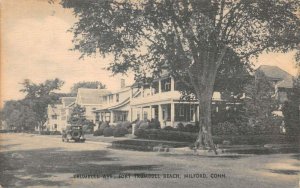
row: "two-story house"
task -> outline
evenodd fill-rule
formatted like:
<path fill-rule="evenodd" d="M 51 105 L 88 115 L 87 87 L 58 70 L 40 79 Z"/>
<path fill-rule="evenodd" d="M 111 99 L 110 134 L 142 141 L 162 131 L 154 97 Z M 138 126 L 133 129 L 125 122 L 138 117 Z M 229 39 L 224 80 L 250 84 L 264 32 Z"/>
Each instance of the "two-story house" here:
<path fill-rule="evenodd" d="M 59 104 L 48 105 L 47 112 L 47 120 L 45 124 L 46 125 L 46 129 L 50 131 L 60 131 L 60 132 L 64 129 L 65 129 L 68 124 L 68 120 L 71 114 L 74 103 L 76 99 L 75 97 L 60 97 L 61 103 Z"/>
<path fill-rule="evenodd" d="M 193 123 L 198 121 L 197 112 L 199 111 L 198 102 L 195 100 L 187 102 L 181 100 L 181 93 L 176 88 L 176 84 L 174 78 L 167 74 L 166 74 L 155 80 L 150 84 L 136 82 L 131 86 L 123 87 L 119 90 L 103 96 L 103 106 L 99 109 L 94 111 L 95 115 L 95 121 L 105 121 L 111 123 L 115 123 L 119 121 L 124 121 L 147 120 L 156 119 L 161 123 L 162 127 L 167 126 L 174 126 L 180 122 L 186 122 Z M 214 102 L 220 100 L 220 93 L 215 92 L 213 98 Z"/>
<path fill-rule="evenodd" d="M 255 75 L 256 77 L 258 74 L 258 72 L 260 72 L 264 74 L 268 80 L 269 81 L 271 82 L 274 88 L 274 95 L 275 99 L 279 101 L 281 103 L 283 103 L 288 100 L 287 95 L 288 97 L 288 92 L 290 92 L 293 87 L 293 76 L 276 66 L 262 65 L 261 66 L 257 68 Z"/>

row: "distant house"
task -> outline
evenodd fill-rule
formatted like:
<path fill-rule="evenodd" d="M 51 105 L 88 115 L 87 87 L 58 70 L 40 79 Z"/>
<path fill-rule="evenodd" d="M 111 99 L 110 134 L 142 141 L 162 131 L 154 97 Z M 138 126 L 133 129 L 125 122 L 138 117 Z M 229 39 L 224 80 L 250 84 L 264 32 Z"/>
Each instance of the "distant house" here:
<path fill-rule="evenodd" d="M 83 88 L 79 88 L 75 102 L 75 104 L 85 108 L 85 118 L 91 121 L 95 121 L 95 115 L 93 112 L 98 109 L 102 107 L 104 104 L 103 100 L 103 96 L 106 96 L 111 94 L 111 92 L 105 89 L 97 89 Z"/>
<path fill-rule="evenodd" d="M 293 76 L 276 66 L 262 65 L 256 70 L 255 76 L 257 76 L 259 72 L 264 74 L 269 81 L 273 84 L 274 90 L 274 95 L 275 99 L 279 101 L 281 103 L 283 103 L 288 100 L 287 96 L 289 91 L 290 93 L 293 87 Z"/>
<path fill-rule="evenodd" d="M 45 123 L 46 127 L 47 130 L 52 131 L 59 131 L 61 132 L 68 124 L 68 120 L 71 114 L 73 106 L 74 106 L 76 98 L 74 97 L 61 97 L 60 100 L 61 100 L 61 104 L 58 104 L 48 105 L 47 112 L 47 122 Z"/>

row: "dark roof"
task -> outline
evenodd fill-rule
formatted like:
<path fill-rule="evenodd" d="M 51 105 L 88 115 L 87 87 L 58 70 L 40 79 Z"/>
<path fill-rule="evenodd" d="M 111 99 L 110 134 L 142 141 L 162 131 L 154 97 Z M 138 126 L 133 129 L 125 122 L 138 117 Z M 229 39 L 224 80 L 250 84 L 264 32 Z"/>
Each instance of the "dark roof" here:
<path fill-rule="evenodd" d="M 266 77 L 271 80 L 273 80 L 280 81 L 277 83 L 277 87 L 288 88 L 292 88 L 293 86 L 293 76 L 287 72 L 283 70 L 276 66 L 264 65 L 262 65 L 255 70 L 258 71 L 263 72 Z"/>

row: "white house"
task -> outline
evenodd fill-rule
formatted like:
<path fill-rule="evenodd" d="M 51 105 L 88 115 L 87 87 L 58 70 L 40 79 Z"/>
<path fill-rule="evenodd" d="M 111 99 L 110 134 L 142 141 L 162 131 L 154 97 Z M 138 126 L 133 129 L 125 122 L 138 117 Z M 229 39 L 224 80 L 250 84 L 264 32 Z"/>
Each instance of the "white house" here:
<path fill-rule="evenodd" d="M 103 106 L 98 109 L 93 111 L 95 115 L 95 122 L 104 121 L 111 123 L 115 123 L 119 121 L 149 120 L 156 119 L 161 123 L 162 127 L 167 126 L 174 126 L 180 122 L 188 122 L 193 123 L 198 120 L 197 115 L 196 115 L 199 109 L 197 101 L 183 102 L 185 101 L 180 100 L 181 94 L 176 88 L 176 84 L 173 78 L 168 75 L 166 75 L 155 80 L 150 84 L 144 84 L 136 83 L 131 86 L 123 87 L 118 91 L 102 96 L 102 102 Z M 220 93 L 215 92 L 213 96 L 213 101 L 221 101 Z"/>
<path fill-rule="evenodd" d="M 48 119 L 47 117 L 47 122 L 45 123 L 46 127 L 47 130 L 52 131 L 59 131 L 61 132 L 68 124 L 68 120 L 71 114 L 74 103 L 76 99 L 75 97 L 61 97 L 60 100 L 61 100 L 61 104 L 48 105 L 47 113 Z"/>

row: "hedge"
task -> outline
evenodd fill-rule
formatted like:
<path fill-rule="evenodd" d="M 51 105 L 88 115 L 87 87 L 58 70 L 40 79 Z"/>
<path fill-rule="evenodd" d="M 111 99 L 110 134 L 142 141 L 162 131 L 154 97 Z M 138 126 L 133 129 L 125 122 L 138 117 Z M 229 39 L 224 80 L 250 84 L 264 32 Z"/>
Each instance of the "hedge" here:
<path fill-rule="evenodd" d="M 216 135 L 218 136 L 213 136 L 213 141 L 214 139 L 215 144 L 222 144 L 224 140 L 225 141 L 229 141 L 232 144 L 264 144 L 295 143 L 299 143 L 300 139 L 300 135 L 295 136 L 279 135 Z M 135 133 L 135 135 L 139 138 L 153 140 L 164 140 L 168 141 L 189 142 L 194 142 L 196 139 L 198 135 L 197 133 L 183 132 L 179 131 L 165 130 L 145 129 L 137 129 Z"/>

